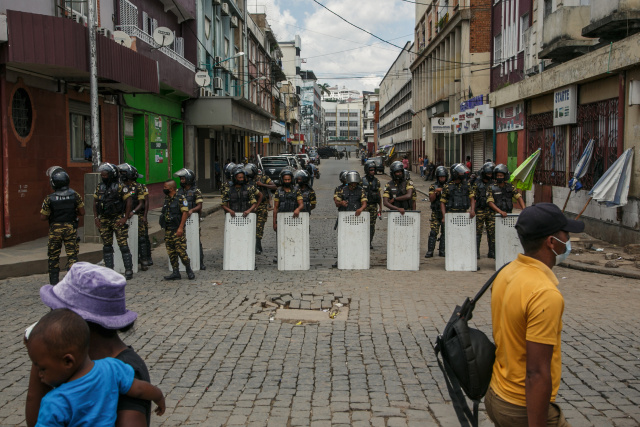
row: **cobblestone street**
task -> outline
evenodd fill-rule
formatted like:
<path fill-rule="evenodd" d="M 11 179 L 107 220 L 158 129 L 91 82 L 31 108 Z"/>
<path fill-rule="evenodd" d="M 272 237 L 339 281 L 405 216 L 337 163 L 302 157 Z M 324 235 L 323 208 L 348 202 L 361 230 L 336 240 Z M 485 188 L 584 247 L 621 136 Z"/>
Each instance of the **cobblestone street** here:
<path fill-rule="evenodd" d="M 378 221 L 369 271 L 343 271 L 330 268 L 337 255 L 333 193 L 340 169 L 361 169 L 359 160 L 328 160 L 321 163 L 322 178 L 315 183 L 319 206 L 311 216 L 311 271 L 279 272 L 274 261 L 276 244 L 270 216 L 266 226 L 262 255 L 257 256 L 257 271 L 250 272 L 222 271 L 223 212 L 208 216 L 201 224 L 207 271 L 196 271 L 196 281 L 163 282 L 162 276 L 168 274 L 163 244 L 153 251 L 155 267 L 135 275 L 128 285 L 128 307 L 140 315 L 133 330 L 123 337 L 146 361 L 153 381 L 167 396 L 167 411 L 163 417 L 153 416 L 151 425 L 350 426 L 454 426 L 458 423 L 433 351 L 433 342 L 456 305 L 475 293 L 494 270 L 483 238 L 481 270 L 470 273 L 445 273 L 443 258 L 424 259 L 430 205 L 419 195 L 418 209 L 422 210 L 421 238 L 422 242 L 421 267 L 419 272 L 394 272 L 386 270 L 386 221 Z M 640 304 L 640 281 L 557 267 L 556 272 L 565 301 L 562 353 L 563 370 L 558 402 L 572 426 L 640 426 L 640 322 L 636 313 Z M 21 339 L 24 329 L 47 311 L 37 293 L 48 277 L 39 275 L 0 281 L 0 339 L 0 426 L 24 425 L 24 406 L 30 363 Z M 304 301 L 341 300 L 349 307 L 347 320 L 311 320 L 275 320 L 272 299 L 296 297 Z M 489 293 L 474 311 L 474 324 L 491 334 Z M 491 425 L 481 405 L 481 425 Z M 383 184 L 388 177 L 378 175 Z"/>

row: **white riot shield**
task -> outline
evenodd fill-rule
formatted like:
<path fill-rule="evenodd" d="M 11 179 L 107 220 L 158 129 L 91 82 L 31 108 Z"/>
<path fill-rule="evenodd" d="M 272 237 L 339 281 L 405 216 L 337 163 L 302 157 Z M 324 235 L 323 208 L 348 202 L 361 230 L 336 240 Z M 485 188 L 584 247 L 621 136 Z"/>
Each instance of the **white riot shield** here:
<path fill-rule="evenodd" d="M 387 270 L 402 270 L 415 271 L 419 270 L 420 260 L 420 212 L 407 212 L 403 215 L 396 211 L 390 211 L 388 214 L 387 239 Z"/>
<path fill-rule="evenodd" d="M 445 214 L 445 271 L 477 271 L 476 226 L 476 218 L 469 218 L 469 213 L 449 213 Z"/>
<path fill-rule="evenodd" d="M 127 221 L 128 227 L 128 237 L 127 242 L 132 256 L 133 266 L 133 272 L 138 273 L 138 215 L 134 215 Z M 114 260 L 114 270 L 119 273 L 124 274 L 125 270 L 119 246 L 118 247 L 115 232 L 113 236 Z"/>
<path fill-rule="evenodd" d="M 370 215 L 365 211 L 359 216 L 355 216 L 355 212 L 339 212 L 338 231 L 338 269 L 370 269 Z"/>
<path fill-rule="evenodd" d="M 244 218 L 240 212 L 234 217 L 227 213 L 225 217 L 224 242 L 223 263 L 223 270 L 255 270 L 255 254 L 256 232 L 256 214 L 252 213 Z"/>
<path fill-rule="evenodd" d="M 199 230 L 199 213 L 192 213 L 185 223 L 184 231 L 187 242 L 187 254 L 190 259 L 190 262 L 192 270 L 200 270 L 200 252 L 199 245 L 200 241 Z M 187 271 L 181 260 L 179 258 L 179 267 L 180 271 Z M 173 271 L 169 260 L 168 265 L 169 271 Z"/>
<path fill-rule="evenodd" d="M 524 252 L 518 237 L 517 231 L 515 227 L 519 214 L 508 214 L 507 218 L 503 218 L 499 215 L 495 215 L 495 230 L 496 246 L 495 253 L 496 257 L 495 262 L 496 271 L 497 270 L 504 265 L 516 259 L 519 253 L 523 253 Z"/>
<path fill-rule="evenodd" d="M 310 265 L 309 226 L 309 213 L 304 212 L 300 213 L 298 218 L 294 218 L 292 213 L 278 213 L 277 224 L 277 242 L 278 264 L 278 270 L 310 270 Z"/>

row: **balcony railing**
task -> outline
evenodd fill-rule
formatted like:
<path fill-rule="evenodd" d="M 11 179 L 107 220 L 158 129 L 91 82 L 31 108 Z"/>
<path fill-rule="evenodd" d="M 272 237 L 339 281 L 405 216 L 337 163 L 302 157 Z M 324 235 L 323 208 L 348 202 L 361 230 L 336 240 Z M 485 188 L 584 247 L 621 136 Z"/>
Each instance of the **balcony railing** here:
<path fill-rule="evenodd" d="M 129 35 L 138 39 L 155 48 L 179 63 L 192 72 L 195 72 L 195 65 L 171 49 L 165 46 L 158 48 L 158 45 L 154 41 L 152 36 L 146 33 L 141 29 L 134 25 L 120 25 L 116 27 L 117 29 L 123 31 Z"/>

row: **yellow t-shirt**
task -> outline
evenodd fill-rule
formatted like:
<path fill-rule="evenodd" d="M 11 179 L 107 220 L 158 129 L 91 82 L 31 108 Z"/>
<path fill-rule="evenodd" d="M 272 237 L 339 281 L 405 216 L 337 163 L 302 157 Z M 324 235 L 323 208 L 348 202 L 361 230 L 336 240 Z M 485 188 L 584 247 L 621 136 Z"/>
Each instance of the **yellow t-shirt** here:
<path fill-rule="evenodd" d="M 551 402 L 554 402 L 560 384 L 561 372 L 561 344 L 562 316 L 564 308 L 564 299 L 557 287 L 558 281 L 554 273 L 544 264 L 536 259 L 519 254 L 517 259 L 503 269 L 492 285 L 491 307 L 493 330 L 493 336 L 496 346 L 496 358 L 493 368 L 491 387 L 498 396 L 510 403 L 521 406 L 526 406 L 525 382 L 526 372 L 526 341 L 550 345 L 554 346 L 550 370 L 552 385 Z"/>

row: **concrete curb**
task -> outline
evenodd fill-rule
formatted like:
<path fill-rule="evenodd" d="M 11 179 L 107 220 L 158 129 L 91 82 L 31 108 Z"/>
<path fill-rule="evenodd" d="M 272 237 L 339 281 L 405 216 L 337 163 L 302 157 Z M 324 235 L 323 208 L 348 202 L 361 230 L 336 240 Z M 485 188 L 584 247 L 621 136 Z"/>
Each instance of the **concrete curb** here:
<path fill-rule="evenodd" d="M 560 264 L 561 267 L 587 272 L 593 273 L 597 273 L 605 275 L 621 277 L 633 279 L 640 280 L 640 272 L 636 273 L 631 271 L 617 269 L 615 268 L 607 268 L 584 263 L 577 261 L 566 261 Z"/>

